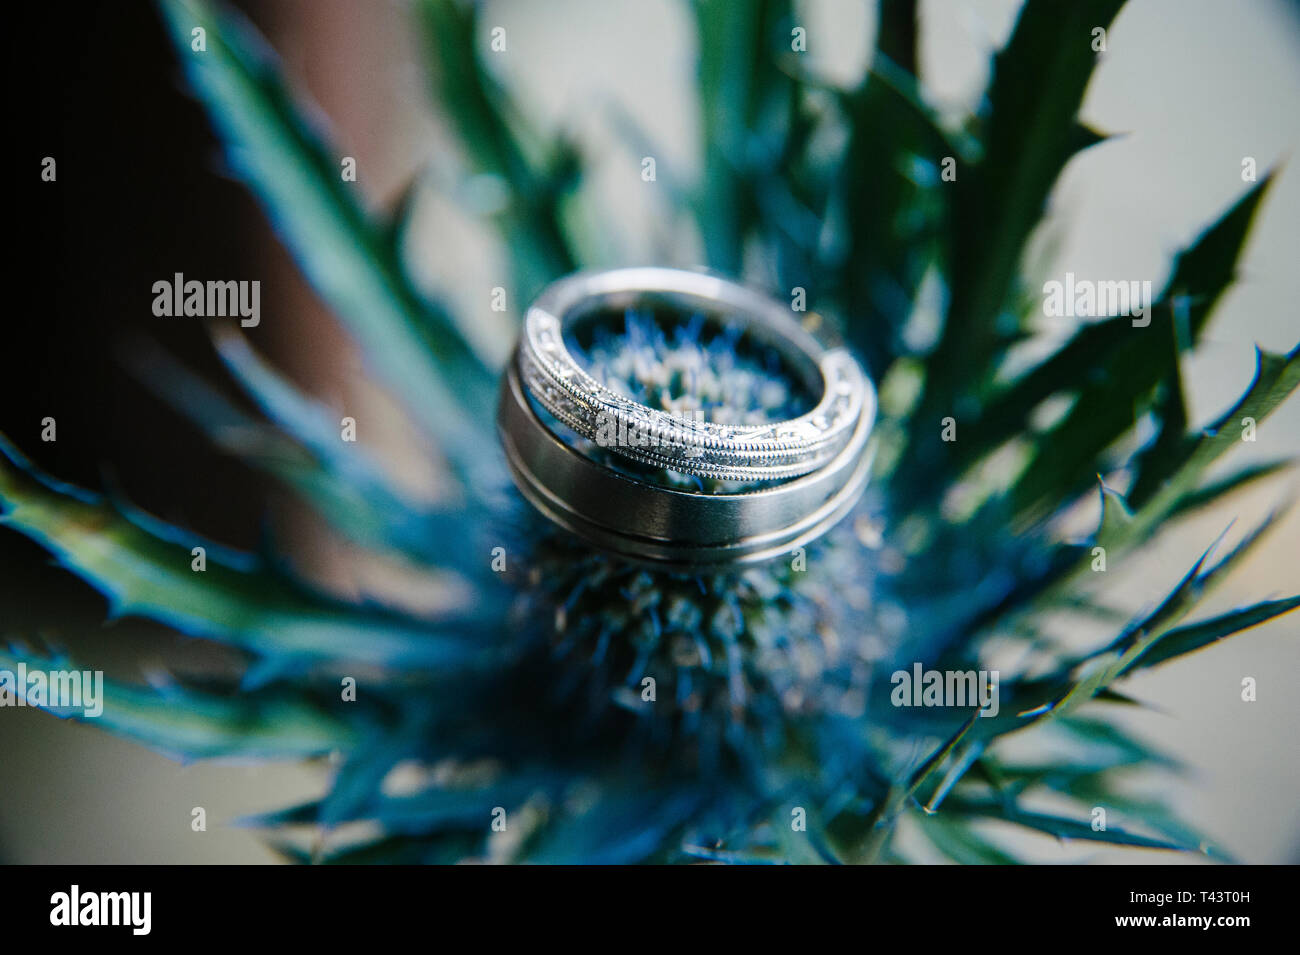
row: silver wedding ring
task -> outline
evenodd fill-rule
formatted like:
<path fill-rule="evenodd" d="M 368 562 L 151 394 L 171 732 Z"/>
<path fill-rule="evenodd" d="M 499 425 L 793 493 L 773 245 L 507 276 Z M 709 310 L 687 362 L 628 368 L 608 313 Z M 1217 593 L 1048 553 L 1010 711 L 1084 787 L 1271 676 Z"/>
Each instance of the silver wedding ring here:
<path fill-rule="evenodd" d="M 802 321 L 786 306 L 729 281 L 707 273 L 658 268 L 633 268 L 569 276 L 547 287 L 527 313 L 518 346 L 504 376 L 498 411 L 499 433 L 512 475 L 524 498 L 552 521 L 599 547 L 634 560 L 688 567 L 745 563 L 785 554 L 824 533 L 849 511 L 864 490 L 870 465 L 869 440 L 875 413 L 875 391 L 855 359 L 811 317 Z M 654 307 L 707 314 L 742 327 L 746 336 L 775 349 L 815 400 L 812 410 L 794 419 L 753 426 L 683 418 L 641 405 L 596 380 L 571 356 L 564 337 L 582 320 L 602 311 Z M 717 493 L 680 490 L 629 476 L 590 458 L 557 433 L 556 422 L 612 453 L 643 464 L 718 481 L 745 482 L 751 489 Z"/>

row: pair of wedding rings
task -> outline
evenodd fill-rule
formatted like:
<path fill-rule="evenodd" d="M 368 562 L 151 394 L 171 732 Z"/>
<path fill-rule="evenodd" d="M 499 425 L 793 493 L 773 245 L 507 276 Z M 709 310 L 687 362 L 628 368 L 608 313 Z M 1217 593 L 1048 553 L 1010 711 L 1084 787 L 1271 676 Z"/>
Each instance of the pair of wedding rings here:
<path fill-rule="evenodd" d="M 657 268 L 631 268 L 569 276 L 547 287 L 527 312 L 520 340 L 504 376 L 498 410 L 499 434 L 513 479 L 526 499 L 548 518 L 592 544 L 629 559 L 688 569 L 760 561 L 790 552 L 823 534 L 853 507 L 866 485 L 870 462 L 868 441 L 875 416 L 875 390 L 855 359 L 826 332 L 780 303 L 709 273 Z M 669 308 L 682 314 L 702 313 L 739 326 L 755 341 L 774 349 L 816 402 L 809 411 L 793 419 L 757 425 L 686 419 L 637 403 L 597 380 L 576 362 L 564 340 L 582 321 L 602 312 L 647 307 Z M 746 489 L 714 493 L 684 490 L 621 473 L 589 456 L 562 436 L 564 430 L 631 461 L 718 482 L 742 482 Z"/>

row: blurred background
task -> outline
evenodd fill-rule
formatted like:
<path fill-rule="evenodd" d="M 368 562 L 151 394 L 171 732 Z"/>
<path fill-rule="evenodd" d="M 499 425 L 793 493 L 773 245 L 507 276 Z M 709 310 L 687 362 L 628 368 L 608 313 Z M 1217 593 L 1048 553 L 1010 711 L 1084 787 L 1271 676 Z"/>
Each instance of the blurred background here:
<path fill-rule="evenodd" d="M 120 358 L 147 337 L 215 381 L 222 377 L 205 335 L 196 325 L 153 318 L 150 285 L 173 272 L 262 279 L 262 321 L 250 339 L 329 406 L 386 410 L 391 399 L 364 381 L 354 350 L 305 282 L 244 189 L 225 176 L 206 118 L 181 88 L 178 68 L 153 6 L 132 0 L 71 20 L 63 10 L 22 8 L 7 38 L 18 143 L 5 154 L 20 201 L 3 357 L 0 428 L 44 468 L 76 484 L 113 488 L 152 513 L 238 547 L 254 547 L 265 528 L 265 486 L 246 468 L 211 453 L 203 438 L 143 389 Z M 1241 159 L 1252 155 L 1261 171 L 1288 161 L 1300 142 L 1300 7 L 1284 0 L 1133 0 L 1114 23 L 1083 114 L 1098 129 L 1127 134 L 1076 158 L 1058 186 L 1041 252 L 1050 275 L 1163 277 L 1171 255 L 1242 191 Z M 509 46 L 497 73 L 542 131 L 564 130 L 591 157 L 587 213 L 618 222 L 622 242 L 593 248 L 595 264 L 700 260 L 660 190 L 640 179 L 641 137 L 653 145 L 660 178 L 693 182 L 701 173 L 694 34 L 684 0 L 556 0 L 546 3 L 487 2 L 483 24 L 504 26 Z M 428 66 L 406 3 L 339 0 L 266 0 L 238 4 L 278 50 L 298 88 L 319 104 L 371 204 L 388 207 L 418 175 L 413 251 L 423 281 L 478 322 L 485 342 L 504 354 L 521 302 L 502 315 L 485 307 L 508 266 L 454 184 L 464 163 L 445 118 L 430 107 Z M 323 767 L 182 766 L 94 730 L 24 709 L 0 710 L 0 862 L 272 862 L 256 835 L 224 824 L 236 815 L 318 795 L 325 780 Z M 1143 672 L 1126 689 L 1152 708 L 1120 716 L 1140 736 L 1198 768 L 1195 775 L 1163 793 L 1185 815 L 1247 862 L 1300 862 L 1299 618 L 1293 613 L 1166 668 Z M 1213 419 L 1243 390 L 1253 370 L 1253 345 L 1289 350 L 1300 336 L 1300 173 L 1286 166 L 1257 220 L 1240 275 L 1186 373 L 1197 425 Z M 39 547 L 8 532 L 0 534 L 0 636 L 49 639 L 113 674 L 138 679 L 138 664 L 225 667 L 221 652 L 134 619 L 105 623 L 103 598 L 50 563 Z M 931 97 L 953 113 L 969 109 L 1016 17 L 1015 0 L 932 0 L 924 3 L 919 68 Z M 862 77 L 875 20 L 870 3 L 824 0 L 799 4 L 813 70 L 840 84 Z M 1295 590 L 1300 516 L 1294 513 L 1198 614 Z M 304 568 L 342 589 L 362 593 L 381 586 L 384 573 L 339 560 L 332 542 L 294 512 L 278 507 L 269 520 L 296 539 Z M 1122 582 L 1135 601 L 1152 600 L 1222 528 L 1218 514 L 1170 534 L 1151 555 L 1150 575 Z M 366 436 L 415 488 L 427 482 L 429 454 L 396 414 L 373 414 L 389 430 Z M 1026 836 L 1021 852 L 1035 861 L 1183 861 L 1163 854 L 1086 848 Z M 1262 516 L 1293 477 L 1231 502 L 1242 525 Z M 1293 401 L 1272 420 L 1300 452 L 1300 402 Z M 32 172 L 47 154 L 58 159 L 58 188 L 41 189 Z M 1243 707 L 1234 691 L 1243 675 L 1259 680 L 1259 702 Z M 40 443 L 40 420 L 57 419 L 58 442 Z M 190 808 L 206 808 L 208 832 L 190 831 Z"/>

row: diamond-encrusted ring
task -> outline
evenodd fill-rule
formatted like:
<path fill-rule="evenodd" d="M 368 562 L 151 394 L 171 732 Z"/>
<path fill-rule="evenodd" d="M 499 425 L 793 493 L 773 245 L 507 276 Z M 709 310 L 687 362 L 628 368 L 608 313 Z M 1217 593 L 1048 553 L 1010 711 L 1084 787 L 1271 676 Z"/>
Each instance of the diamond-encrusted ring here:
<path fill-rule="evenodd" d="M 828 347 L 798 321 L 790 309 L 748 289 L 712 275 L 661 268 L 640 268 L 574 275 L 550 285 L 527 312 L 518 350 L 519 373 L 528 392 L 542 407 L 581 436 L 627 458 L 674 471 L 715 479 L 748 482 L 785 479 L 813 471 L 835 457 L 848 441 L 868 399 L 864 373 L 844 347 Z M 686 418 L 639 404 L 601 383 L 579 366 L 564 343 L 564 330 L 593 310 L 651 303 L 668 298 L 674 305 L 717 313 L 744 324 L 746 333 L 778 350 L 818 396 L 816 406 L 798 418 L 759 425 L 743 425 Z"/>
<path fill-rule="evenodd" d="M 870 465 L 869 440 L 875 413 L 875 390 L 853 357 L 814 321 L 799 321 L 790 308 L 712 274 L 659 268 L 632 268 L 570 276 L 549 285 L 528 311 L 518 346 L 504 376 L 498 412 L 499 434 L 514 481 L 530 503 L 551 520 L 598 546 L 636 560 L 691 567 L 740 563 L 778 556 L 821 535 L 850 511 L 865 486 Z M 776 350 L 814 399 L 813 409 L 796 418 L 762 426 L 688 420 L 637 403 L 599 382 L 573 360 L 563 336 L 581 321 L 603 311 L 657 307 L 709 315 L 741 326 L 745 335 Z M 609 451 L 654 467 L 748 485 L 744 490 L 687 491 L 630 476 L 589 457 L 557 433 L 557 422 Z"/>

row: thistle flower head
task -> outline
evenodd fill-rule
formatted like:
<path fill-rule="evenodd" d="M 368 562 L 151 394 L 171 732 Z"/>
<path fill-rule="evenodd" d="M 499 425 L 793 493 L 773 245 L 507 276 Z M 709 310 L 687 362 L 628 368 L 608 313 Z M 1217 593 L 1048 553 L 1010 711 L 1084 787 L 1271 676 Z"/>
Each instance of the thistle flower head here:
<path fill-rule="evenodd" d="M 531 571 L 522 586 L 518 615 L 550 649 L 560 691 L 587 699 L 597 714 L 617 706 L 637 717 L 635 722 L 654 739 L 689 742 L 691 757 L 718 762 L 724 742 L 784 744 L 787 718 L 830 710 L 862 714 L 873 658 L 880 653 L 880 636 L 870 619 L 872 564 L 849 524 L 807 547 L 747 569 L 693 573 L 645 567 L 594 552 L 545 520 L 531 516 L 522 539 Z M 572 352 L 594 377 L 621 394 L 657 410 L 719 422 L 750 425 L 797 417 L 811 407 L 811 398 L 772 348 L 748 342 L 737 324 L 715 324 L 699 313 L 680 317 L 629 308 L 618 323 L 592 323 L 586 336 L 571 342 Z M 711 492 L 753 486 L 709 480 L 640 465 L 568 432 L 569 441 L 607 466 L 661 484 Z"/>

